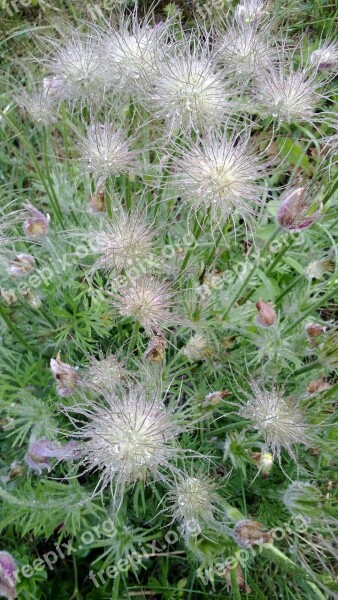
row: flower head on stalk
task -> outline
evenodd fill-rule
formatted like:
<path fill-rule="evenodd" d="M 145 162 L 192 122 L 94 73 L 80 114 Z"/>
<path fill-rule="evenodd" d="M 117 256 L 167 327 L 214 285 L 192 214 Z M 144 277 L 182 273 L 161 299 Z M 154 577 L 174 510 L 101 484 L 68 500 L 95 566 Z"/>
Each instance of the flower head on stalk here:
<path fill-rule="evenodd" d="M 49 88 L 43 84 L 35 85 L 31 92 L 24 88 L 20 90 L 20 93 L 16 95 L 16 101 L 19 107 L 23 111 L 37 124 L 47 126 L 57 122 L 57 102 L 55 96 L 49 93 Z"/>
<path fill-rule="evenodd" d="M 100 255 L 95 264 L 95 268 L 103 268 L 107 270 L 115 269 L 118 271 L 126 270 L 131 267 L 140 266 L 152 257 L 152 240 L 155 234 L 150 227 L 145 221 L 142 215 L 138 213 L 127 214 L 122 211 L 117 215 L 108 221 L 104 222 L 100 231 L 96 230 L 91 235 L 93 249 Z"/>
<path fill-rule="evenodd" d="M 158 66 L 168 52 L 169 48 L 167 42 L 169 22 L 151 26 L 149 17 L 141 22 L 136 10 L 128 16 L 123 15 L 120 20 L 119 26 L 117 30 L 110 25 L 106 25 L 104 29 L 100 27 L 95 30 L 94 35 L 98 40 L 106 69 L 106 79 L 108 87 L 112 87 L 114 92 L 118 91 L 130 94 L 134 97 L 137 93 L 153 84 Z"/>
<path fill-rule="evenodd" d="M 92 356 L 89 357 L 89 365 L 87 366 L 82 374 L 82 384 L 85 388 L 92 389 L 99 391 L 104 390 L 109 391 L 117 385 L 120 385 L 122 380 L 127 379 L 128 373 L 115 355 L 109 353 L 105 358 L 101 355 L 99 359 Z"/>
<path fill-rule="evenodd" d="M 173 53 L 160 64 L 154 85 L 154 90 L 148 99 L 150 103 L 149 108 L 155 112 L 156 116 L 163 119 L 170 131 L 187 130 L 205 131 L 209 127 L 220 124 L 226 116 L 233 112 L 230 101 L 230 84 L 225 75 L 225 71 L 218 70 L 212 60 L 211 54 L 208 49 L 208 45 L 204 44 L 191 37 L 175 49 Z"/>
<path fill-rule="evenodd" d="M 59 100 L 68 100 L 72 103 L 79 102 L 90 105 L 93 101 L 101 101 L 104 96 L 106 71 L 104 62 L 101 55 L 101 47 L 97 40 L 88 33 L 84 33 L 76 29 L 68 29 L 57 39 L 48 40 L 47 47 L 47 59 L 42 59 L 49 75 L 47 80 L 48 84 L 49 95 Z"/>
<path fill-rule="evenodd" d="M 322 115 L 318 114 L 317 110 L 325 96 L 320 92 L 324 83 L 316 78 L 316 70 L 301 65 L 297 67 L 294 66 L 294 52 L 288 52 L 284 47 L 279 51 L 278 60 L 274 62 L 271 61 L 269 66 L 260 72 L 255 79 L 255 96 L 262 114 L 274 118 L 280 123 L 307 122 L 313 125 L 316 121 L 324 119 Z"/>
<path fill-rule="evenodd" d="M 187 541 L 192 536 L 196 536 L 206 527 L 214 527 L 218 524 L 215 518 L 215 513 L 219 512 L 218 504 L 220 500 L 215 483 L 200 470 L 196 475 L 185 473 L 181 474 L 177 477 L 174 485 L 167 494 L 168 502 L 174 521 L 178 521 L 182 526 L 184 531 L 184 535 Z"/>
<path fill-rule="evenodd" d="M 237 24 L 243 27 L 249 27 L 260 22 L 264 16 L 268 13 L 268 4 L 267 0 L 243 0 L 237 5 L 234 17 Z"/>
<path fill-rule="evenodd" d="M 87 471 L 99 471 L 99 478 L 96 488 L 101 489 L 109 485 L 115 485 L 116 495 L 121 500 L 126 486 L 141 480 L 166 480 L 166 471 L 177 472 L 174 462 L 183 453 L 178 444 L 178 435 L 188 427 L 184 408 L 173 405 L 166 406 L 157 385 L 147 382 L 133 385 L 127 390 L 121 389 L 120 393 L 103 391 L 104 403 L 83 404 L 64 409 L 76 429 L 72 436 L 78 439 L 84 456 L 83 463 Z"/>
<path fill-rule="evenodd" d="M 271 59 L 271 50 L 268 38 L 268 29 L 259 30 L 254 26 L 242 27 L 239 25 L 235 25 L 228 28 L 219 38 L 217 45 L 218 46 L 215 57 L 218 63 L 225 66 L 230 72 L 234 72 L 241 81 L 241 86 L 244 87 L 244 78 L 251 79 L 255 74 L 260 75 L 261 71 L 269 66 Z"/>
<path fill-rule="evenodd" d="M 265 167 L 260 155 L 256 153 L 250 142 L 250 133 L 246 132 L 241 135 L 234 133 L 229 135 L 211 131 L 203 138 L 191 144 L 189 148 L 182 152 L 176 163 L 177 166 L 174 181 L 180 191 L 183 201 L 189 203 L 192 210 L 196 211 L 200 209 L 205 213 L 210 210 L 211 220 L 222 223 L 230 217 L 233 219 L 237 216 L 247 221 L 254 212 L 254 208 L 262 204 L 262 198 L 264 187 L 261 182 Z"/>
<path fill-rule="evenodd" d="M 81 138 L 79 143 L 80 157 L 85 172 L 92 173 L 94 177 L 102 182 L 111 175 L 130 174 L 134 170 L 136 163 L 136 153 L 131 148 L 133 140 L 129 139 L 126 132 L 121 129 L 116 128 L 106 120 L 103 124 L 96 122 L 89 126 L 87 131 L 87 135 Z"/>
<path fill-rule="evenodd" d="M 45 237 L 48 233 L 49 226 L 50 220 L 50 215 L 47 213 L 46 215 L 40 211 L 29 202 L 24 204 L 25 212 L 25 219 L 23 225 L 23 230 L 26 236 L 33 239 L 39 239 Z"/>
<path fill-rule="evenodd" d="M 132 318 L 144 327 L 147 333 L 157 332 L 163 328 L 182 322 L 175 311 L 176 305 L 173 293 L 170 288 L 169 284 L 160 281 L 150 275 L 147 275 L 134 279 L 127 280 L 125 284 L 118 290 L 114 300 L 114 303 L 121 315 Z"/>
<path fill-rule="evenodd" d="M 338 42 L 325 42 L 317 49 L 312 52 L 310 56 L 310 64 L 320 71 L 325 71 L 338 68 Z"/>
<path fill-rule="evenodd" d="M 307 425 L 302 411 L 298 404 L 294 399 L 285 397 L 283 391 L 278 389 L 274 386 L 269 389 L 259 385 L 254 381 L 251 382 L 251 391 L 244 394 L 247 396 L 248 401 L 241 406 L 239 415 L 252 422 L 252 427 L 261 433 L 265 440 L 265 444 L 271 451 L 274 457 L 276 454 L 280 461 L 282 449 L 285 449 L 294 460 L 296 460 L 293 448 L 294 444 L 301 444 L 308 445 L 310 442 L 310 438 Z"/>

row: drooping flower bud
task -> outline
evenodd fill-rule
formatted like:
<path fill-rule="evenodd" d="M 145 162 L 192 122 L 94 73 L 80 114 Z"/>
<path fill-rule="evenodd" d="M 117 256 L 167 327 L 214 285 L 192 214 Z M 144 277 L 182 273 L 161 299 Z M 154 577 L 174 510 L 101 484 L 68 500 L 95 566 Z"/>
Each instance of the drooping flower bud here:
<path fill-rule="evenodd" d="M 105 191 L 101 189 L 102 190 L 97 190 L 96 192 L 91 195 L 89 203 L 89 211 L 93 213 L 102 212 L 106 212 Z"/>
<path fill-rule="evenodd" d="M 39 474 L 46 468 L 49 472 L 52 468 L 48 458 L 55 458 L 59 460 L 71 460 L 80 456 L 79 447 L 78 443 L 73 440 L 62 446 L 57 442 L 45 439 L 40 439 L 30 444 L 27 454 L 25 456 L 25 461 L 29 468 Z"/>
<path fill-rule="evenodd" d="M 310 63 L 320 70 L 328 70 L 332 69 L 337 68 L 338 64 L 338 43 L 335 42 L 330 44 L 326 43 L 321 47 L 314 51 L 312 53 L 310 57 Z"/>
<path fill-rule="evenodd" d="M 205 399 L 202 403 L 202 407 L 215 406 L 216 406 L 221 403 L 223 399 L 231 395 L 231 392 L 227 391 L 228 390 L 224 390 L 222 391 L 217 391 L 209 393 L 205 398 Z"/>
<path fill-rule="evenodd" d="M 165 350 L 167 347 L 167 341 L 161 336 L 155 336 L 150 340 L 147 348 L 144 354 L 144 358 L 149 362 L 156 364 L 162 364 L 165 356 Z"/>
<path fill-rule="evenodd" d="M 247 584 L 242 570 L 240 566 L 241 565 L 237 565 L 235 574 L 236 576 L 236 580 L 240 590 L 241 591 L 249 594 L 252 590 L 251 589 Z M 226 570 L 224 574 L 224 576 L 228 584 L 231 588 L 231 572 L 233 568 L 233 567 L 229 565 L 230 564 L 226 565 Z"/>
<path fill-rule="evenodd" d="M 258 545 L 266 543 L 269 543 L 271 537 L 269 532 L 263 532 L 261 523 L 250 520 L 242 520 L 237 522 L 234 531 L 234 537 L 239 546 L 246 548 L 250 548 L 254 545 Z"/>
<path fill-rule="evenodd" d="M 271 453 L 267 452 L 261 453 L 263 452 L 256 452 L 252 453 L 251 457 L 255 462 L 263 479 L 267 478 L 271 470 L 273 463 L 273 456 Z"/>
<path fill-rule="evenodd" d="M 315 394 L 330 389 L 331 385 L 327 382 L 323 376 L 322 376 L 315 380 L 313 381 L 308 384 L 307 389 L 310 394 Z"/>
<path fill-rule="evenodd" d="M 326 330 L 326 326 L 314 323 L 310 323 L 310 324 L 306 326 L 306 332 L 311 341 L 314 343 L 316 342 L 316 338 L 320 337 Z"/>
<path fill-rule="evenodd" d="M 297 232 L 309 227 L 311 225 L 318 219 L 321 209 L 321 204 L 317 202 L 313 202 L 313 198 L 309 197 L 307 187 L 303 186 L 301 187 L 291 188 L 283 193 L 280 198 L 280 204 L 277 215 L 277 220 L 280 225 L 287 230 Z"/>
<path fill-rule="evenodd" d="M 20 277 L 27 274 L 34 268 L 35 264 L 35 260 L 32 255 L 23 253 L 18 253 L 14 258 L 8 265 L 8 272 L 10 276 L 16 277 Z"/>
<path fill-rule="evenodd" d="M 261 326 L 266 328 L 270 327 L 275 324 L 277 316 L 272 304 L 273 303 L 260 301 L 256 303 L 256 307 L 258 311 L 258 315 L 256 317 L 256 322 Z"/>
<path fill-rule="evenodd" d="M 322 279 L 325 274 L 333 270 L 334 266 L 335 266 L 333 261 L 329 259 L 326 259 L 318 261 L 314 261 L 310 263 L 305 267 L 304 272 L 306 276 L 310 279 L 318 279 L 318 280 Z"/>
<path fill-rule="evenodd" d="M 23 226 L 23 230 L 26 236 L 36 239 L 37 238 L 45 237 L 48 233 L 50 218 L 49 214 L 45 215 L 31 204 L 26 202 L 25 206 L 26 210 L 26 217 Z"/>
<path fill-rule="evenodd" d="M 16 584 L 17 574 L 17 568 L 15 560 L 13 556 L 9 553 L 5 551 L 0 551 L 0 596 L 4 597 L 8 600 L 14 600 L 17 596 L 15 588 Z"/>
<path fill-rule="evenodd" d="M 56 386 L 58 395 L 63 397 L 70 396 L 73 392 L 78 382 L 79 378 L 78 369 L 69 365 L 69 364 L 62 362 L 59 353 L 55 359 L 51 359 L 50 363 L 51 371 L 53 375 L 57 382 Z"/>

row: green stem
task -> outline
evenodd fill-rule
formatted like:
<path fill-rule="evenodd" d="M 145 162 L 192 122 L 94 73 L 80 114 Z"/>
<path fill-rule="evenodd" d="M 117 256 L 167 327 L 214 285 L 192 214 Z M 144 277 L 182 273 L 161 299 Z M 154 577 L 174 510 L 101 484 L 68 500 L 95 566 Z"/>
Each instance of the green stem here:
<path fill-rule="evenodd" d="M 46 174 L 46 178 L 49 185 L 50 194 L 50 198 L 52 205 L 54 211 L 63 229 L 65 229 L 63 219 L 62 211 L 57 197 L 55 191 L 53 182 L 51 177 L 49 163 L 48 145 L 47 134 L 47 130 L 44 126 L 43 133 L 43 150 L 44 162 Z"/>
<path fill-rule="evenodd" d="M 276 299 L 275 302 L 276 304 L 280 303 L 283 298 L 303 279 L 303 275 L 299 275 L 299 276 L 294 278 L 291 284 L 285 289 L 281 293 Z"/>
<path fill-rule="evenodd" d="M 120 584 L 120 573 L 118 572 L 116 577 L 114 583 L 113 587 L 112 600 L 118 600 L 119 596 L 118 596 Z"/>
<path fill-rule="evenodd" d="M 238 291 L 230 302 L 222 318 L 225 320 L 229 313 L 231 309 L 240 297 L 241 297 L 242 293 L 246 288 L 251 278 L 257 270 L 260 264 L 261 259 L 268 253 L 270 246 L 271 242 L 274 240 L 281 230 L 281 227 L 277 227 L 266 243 L 262 249 L 253 266 L 244 280 Z"/>
<path fill-rule="evenodd" d="M 29 351 L 33 353 L 34 354 L 39 355 L 39 352 L 27 342 L 16 326 L 9 317 L 7 312 L 4 307 L 0 305 L 0 316 L 2 317 L 8 328 L 17 339 L 20 343 L 23 346 Z"/>
<path fill-rule="evenodd" d="M 178 277 L 183 273 L 196 246 L 196 243 L 200 237 L 203 229 L 203 226 L 207 217 L 205 217 L 203 221 L 203 223 L 201 223 L 196 219 L 193 230 L 194 241 L 192 243 L 189 247 L 184 258 L 181 266 L 179 272 Z"/>
<path fill-rule="evenodd" d="M 138 336 L 140 325 L 138 322 L 135 322 L 128 349 L 128 354 L 130 355 L 133 353 L 137 343 Z"/>

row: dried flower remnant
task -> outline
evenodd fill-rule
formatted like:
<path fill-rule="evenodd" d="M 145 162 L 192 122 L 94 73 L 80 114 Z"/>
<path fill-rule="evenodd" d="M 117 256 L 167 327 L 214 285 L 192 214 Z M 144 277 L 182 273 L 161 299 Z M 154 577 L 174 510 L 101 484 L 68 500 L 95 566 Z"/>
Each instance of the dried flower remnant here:
<path fill-rule="evenodd" d="M 121 212 L 118 216 L 104 223 L 101 230 L 96 230 L 91 234 L 92 242 L 92 248 L 102 256 L 95 262 L 95 267 L 99 268 L 103 268 L 107 270 L 114 269 L 118 271 L 127 270 L 132 267 L 140 268 L 150 260 L 152 255 L 152 241 L 154 233 L 145 221 L 142 216 L 136 213 L 128 214 Z"/>
<path fill-rule="evenodd" d="M 261 205 L 264 186 L 258 182 L 262 177 L 264 166 L 259 157 L 249 145 L 249 134 L 240 137 L 233 133 L 229 140 L 226 135 L 213 132 L 191 146 L 177 161 L 177 170 L 174 180 L 183 198 L 195 211 L 201 209 L 204 213 L 210 208 L 211 218 L 217 222 L 232 218 L 237 215 L 247 221 L 254 211 L 253 207 Z"/>
<path fill-rule="evenodd" d="M 121 500 L 126 485 L 135 483 L 150 477 L 154 479 L 165 479 L 163 468 L 176 472 L 176 468 L 170 463 L 182 453 L 177 444 L 177 437 L 185 429 L 183 409 L 165 405 L 157 388 L 138 384 L 117 395 L 113 392 L 105 394 L 105 404 L 92 403 L 88 405 L 80 405 L 64 409 L 77 429 L 72 436 L 79 439 L 84 457 L 83 461 L 87 471 L 99 470 L 101 474 L 96 489 L 115 483 L 117 487 L 117 495 Z"/>
<path fill-rule="evenodd" d="M 231 114 L 230 95 L 229 88 L 231 84 L 226 84 L 225 75 L 215 68 L 207 52 L 196 49 L 190 54 L 191 40 L 188 40 L 182 48 L 176 50 L 174 54 L 161 63 L 157 74 L 153 92 L 150 99 L 152 109 L 158 117 L 164 119 L 170 131 L 176 131 L 180 129 L 202 131 L 214 125 L 219 125 L 224 119 L 225 115 Z"/>
<path fill-rule="evenodd" d="M 127 378 L 127 372 L 115 355 L 109 354 L 106 358 L 100 357 L 99 361 L 93 356 L 89 357 L 90 364 L 85 369 L 82 376 L 82 386 L 99 390 L 106 390 L 108 391 L 113 389 L 115 385 L 120 384 L 122 380 Z"/>
<path fill-rule="evenodd" d="M 91 195 L 89 203 L 89 211 L 93 213 L 107 212 L 106 211 L 106 204 L 105 191 L 102 189 L 98 189 L 96 192 Z"/>
<path fill-rule="evenodd" d="M 17 567 L 16 562 L 14 558 L 11 554 L 6 551 L 0 551 L 0 596 L 4 597 L 8 600 L 15 600 L 17 597 L 16 589 L 17 573 Z"/>
<path fill-rule="evenodd" d="M 301 187 L 294 187 L 287 190 L 281 194 L 279 207 L 277 214 L 277 221 L 285 230 L 297 232 L 307 228 L 310 226 L 319 218 L 321 210 L 321 204 L 310 194 L 308 189 L 305 185 Z"/>
<path fill-rule="evenodd" d="M 276 323 L 277 316 L 272 304 L 273 303 L 260 301 L 256 303 L 256 307 L 258 311 L 258 314 L 255 319 L 258 324 L 263 327 L 268 328 L 272 326 Z"/>
<path fill-rule="evenodd" d="M 262 531 L 262 524 L 258 522 L 246 519 L 248 520 L 242 520 L 237 522 L 235 526 L 234 533 L 234 538 L 240 547 L 245 548 L 251 548 L 255 545 L 260 545 L 265 543 L 269 543 L 271 539 L 271 533 Z"/>
<path fill-rule="evenodd" d="M 222 400 L 227 397 L 231 396 L 231 392 L 227 391 L 228 390 L 224 390 L 222 391 L 218 391 L 212 392 L 208 394 L 207 395 L 201 405 L 203 407 L 215 407 L 222 403 Z"/>
<path fill-rule="evenodd" d="M 321 70 L 327 70 L 334 69 L 338 67 L 338 42 L 332 42 L 330 43 L 325 43 L 319 48 L 313 51 L 310 57 L 310 63 L 318 69 Z"/>
<path fill-rule="evenodd" d="M 71 441 L 64 445 L 63 446 L 57 442 L 45 439 L 39 439 L 30 443 L 28 451 L 25 457 L 25 461 L 29 468 L 39 474 L 46 468 L 49 472 L 52 468 L 49 459 L 51 458 L 55 458 L 59 460 L 72 460 L 81 456 L 79 450 L 77 441 Z"/>
<path fill-rule="evenodd" d="M 87 135 L 79 141 L 80 159 L 86 172 L 92 173 L 94 177 L 102 182 L 111 175 L 130 174 L 134 169 L 136 164 L 135 157 L 135 153 L 131 149 L 132 142 L 127 136 L 126 132 L 120 129 L 116 129 L 113 125 L 106 121 L 104 124 L 96 123 L 89 126 L 87 131 Z"/>
<path fill-rule="evenodd" d="M 70 396 L 74 391 L 77 386 L 79 379 L 78 368 L 70 365 L 61 361 L 60 353 L 55 359 L 51 359 L 50 366 L 52 374 L 56 381 L 56 387 L 58 395 L 62 397 Z"/>
<path fill-rule="evenodd" d="M 32 204 L 28 202 L 24 206 L 26 210 L 26 216 L 25 220 L 23 224 L 23 230 L 26 236 L 34 239 L 38 239 L 44 237 L 48 234 L 49 225 L 50 221 L 50 215 L 47 213 L 46 215 L 34 207 Z"/>
<path fill-rule="evenodd" d="M 306 326 L 306 332 L 313 345 L 317 345 L 318 339 L 316 338 L 320 338 L 326 330 L 326 326 L 319 324 L 315 323 L 311 323 Z"/>
<path fill-rule="evenodd" d="M 333 270 L 335 265 L 333 261 L 329 259 L 323 259 L 325 260 L 313 261 L 307 265 L 304 270 L 305 275 L 310 279 L 314 279 L 321 280 L 324 276 L 324 275 L 329 273 Z"/>
<path fill-rule="evenodd" d="M 25 275 L 29 273 L 34 269 L 35 265 L 35 259 L 32 255 L 23 253 L 18 253 L 10 262 L 7 269 L 9 274 L 14 277 L 20 277 Z"/>
<path fill-rule="evenodd" d="M 211 527 L 216 525 L 214 514 L 218 511 L 217 504 L 220 499 L 216 491 L 216 485 L 207 477 L 201 471 L 195 476 L 190 476 L 186 474 L 179 476 L 174 486 L 167 495 L 169 501 L 171 505 L 171 511 L 173 515 L 173 519 L 182 524 L 187 541 L 190 536 L 196 536 L 201 532 L 204 526 L 209 526 Z"/>
<path fill-rule="evenodd" d="M 169 284 L 161 282 L 151 276 L 146 276 L 137 279 L 129 280 L 118 291 L 114 300 L 114 303 L 121 315 L 132 318 L 143 326 L 147 333 L 158 332 L 161 328 L 182 322 L 175 310 L 175 303 L 173 293 L 171 292 Z"/>
<path fill-rule="evenodd" d="M 260 386 L 252 380 L 251 385 L 251 392 L 245 393 L 248 399 L 247 403 L 242 405 L 239 411 L 240 416 L 251 421 L 252 427 L 261 433 L 265 440 L 266 447 L 270 449 L 273 456 L 277 455 L 280 462 L 282 449 L 286 450 L 293 460 L 297 460 L 293 448 L 294 444 L 301 444 L 308 445 L 310 442 L 310 437 L 308 431 L 308 426 L 305 421 L 303 413 L 296 401 L 291 398 L 285 398 L 282 391 L 272 386 L 270 390 Z"/>
<path fill-rule="evenodd" d="M 144 354 L 144 359 L 148 362 L 155 364 L 163 364 L 165 357 L 165 351 L 168 345 L 168 344 L 164 337 L 157 335 L 150 339 L 148 346 Z"/>
<path fill-rule="evenodd" d="M 211 349 L 210 345 L 205 336 L 201 334 L 197 333 L 191 337 L 183 349 L 182 352 L 188 359 L 190 362 L 194 362 L 207 359 L 211 356 Z"/>
<path fill-rule="evenodd" d="M 308 384 L 307 389 L 310 394 L 315 394 L 320 393 L 327 390 L 331 388 L 331 387 L 330 383 L 325 380 L 324 376 L 322 376 L 317 379 L 312 381 Z"/>

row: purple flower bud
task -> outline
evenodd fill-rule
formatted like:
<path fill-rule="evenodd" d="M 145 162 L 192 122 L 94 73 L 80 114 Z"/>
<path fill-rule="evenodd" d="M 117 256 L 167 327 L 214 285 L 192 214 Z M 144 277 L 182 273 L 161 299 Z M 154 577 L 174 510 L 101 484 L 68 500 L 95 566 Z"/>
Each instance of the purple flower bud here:
<path fill-rule="evenodd" d="M 23 225 L 23 230 L 26 236 L 33 238 L 38 238 L 46 236 L 48 233 L 50 218 L 49 214 L 45 215 L 37 209 L 30 203 L 26 203 L 25 206 L 27 215 Z"/>
<path fill-rule="evenodd" d="M 12 555 L 5 551 L 0 551 L 0 595 L 8 599 L 6 600 L 14 600 L 17 596 L 15 589 L 16 580 L 17 574 L 17 568 L 16 563 Z"/>
<path fill-rule="evenodd" d="M 8 265 L 8 274 L 14 277 L 19 277 L 24 275 L 30 272 L 34 268 L 35 264 L 35 260 L 32 255 L 23 253 L 18 253 L 14 258 Z"/>
<path fill-rule="evenodd" d="M 314 223 L 320 215 L 321 205 L 318 206 L 317 210 L 313 210 L 313 198 L 309 197 L 307 188 L 304 185 L 303 187 L 291 188 L 282 194 L 280 200 L 280 204 L 277 215 L 277 221 L 282 227 L 290 231 L 301 231 Z"/>
<path fill-rule="evenodd" d="M 55 359 L 51 359 L 50 364 L 52 374 L 57 382 L 57 391 L 59 396 L 63 397 L 70 396 L 73 392 L 78 382 L 79 378 L 77 368 L 72 367 L 68 364 L 61 361 L 60 355 L 59 353 Z"/>
<path fill-rule="evenodd" d="M 51 466 L 49 462 L 49 458 L 55 458 L 59 460 L 71 460 L 80 457 L 81 453 L 77 442 L 73 440 L 62 446 L 57 442 L 45 439 L 40 439 L 31 444 L 27 453 L 25 456 L 25 461 L 30 469 L 40 474 L 44 469 L 51 470 Z"/>

